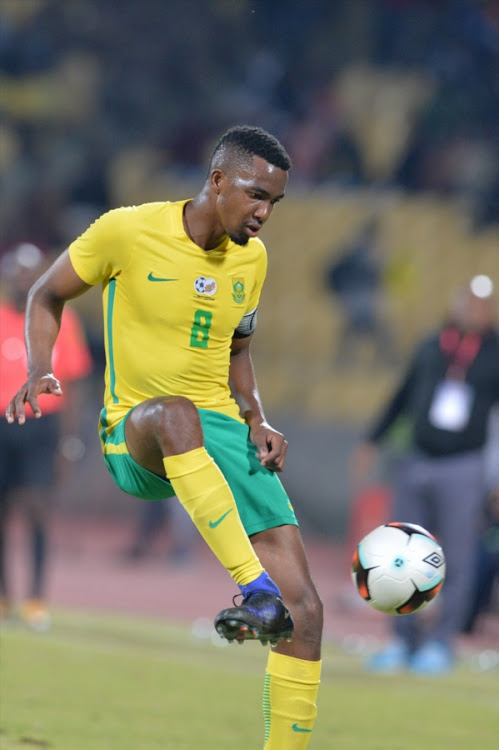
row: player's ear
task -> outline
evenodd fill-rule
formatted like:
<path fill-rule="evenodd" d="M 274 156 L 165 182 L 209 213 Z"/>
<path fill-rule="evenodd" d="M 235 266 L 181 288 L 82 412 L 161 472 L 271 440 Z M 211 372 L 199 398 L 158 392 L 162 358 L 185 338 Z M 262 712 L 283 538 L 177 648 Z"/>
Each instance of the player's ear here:
<path fill-rule="evenodd" d="M 226 175 L 220 168 L 216 168 L 212 170 L 210 177 L 210 183 L 213 190 L 218 194 L 220 193 L 223 188 L 224 184 L 227 179 Z"/>

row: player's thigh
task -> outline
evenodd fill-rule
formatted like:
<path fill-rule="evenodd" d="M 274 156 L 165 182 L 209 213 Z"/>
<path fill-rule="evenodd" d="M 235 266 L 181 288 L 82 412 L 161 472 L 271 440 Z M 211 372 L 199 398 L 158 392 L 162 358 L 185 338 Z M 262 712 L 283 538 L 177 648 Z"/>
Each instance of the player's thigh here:
<path fill-rule="evenodd" d="M 165 456 L 181 454 L 201 446 L 203 442 L 203 436 L 197 408 L 186 398 L 165 396 L 150 399 L 133 408 L 126 417 L 125 434 L 128 451 L 134 460 L 143 467 L 157 474 L 164 473 L 163 460 Z"/>

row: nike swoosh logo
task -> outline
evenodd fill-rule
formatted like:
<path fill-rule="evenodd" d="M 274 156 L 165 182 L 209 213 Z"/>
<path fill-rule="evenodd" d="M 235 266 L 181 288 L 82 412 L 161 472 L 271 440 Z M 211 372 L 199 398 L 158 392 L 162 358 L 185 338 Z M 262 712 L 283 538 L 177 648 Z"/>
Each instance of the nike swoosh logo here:
<path fill-rule="evenodd" d="M 301 732 L 310 733 L 313 731 L 310 729 L 300 727 L 297 723 L 294 723 L 292 726 L 292 730 L 295 732 Z"/>
<path fill-rule="evenodd" d="M 220 517 L 217 520 L 213 521 L 209 520 L 209 527 L 211 528 L 215 528 L 227 517 L 229 513 L 231 513 L 233 509 L 232 508 L 227 511 Z"/>
<path fill-rule="evenodd" d="M 154 276 L 152 272 L 151 271 L 147 277 L 149 281 L 158 282 L 163 282 L 176 281 L 179 279 L 173 278 L 166 278 Z"/>

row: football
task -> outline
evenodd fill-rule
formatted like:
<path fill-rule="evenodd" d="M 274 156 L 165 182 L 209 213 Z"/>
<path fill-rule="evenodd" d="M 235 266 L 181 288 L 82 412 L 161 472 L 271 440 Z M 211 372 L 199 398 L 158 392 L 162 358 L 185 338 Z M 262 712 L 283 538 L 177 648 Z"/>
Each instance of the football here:
<path fill-rule="evenodd" d="M 399 615 L 410 614 L 422 609 L 437 596 L 444 583 L 446 566 L 443 550 L 434 536 L 422 527 L 411 523 L 390 522 L 376 528 L 367 534 L 358 544 L 354 552 L 351 571 L 354 584 L 361 597 L 375 609 L 391 615 Z"/>

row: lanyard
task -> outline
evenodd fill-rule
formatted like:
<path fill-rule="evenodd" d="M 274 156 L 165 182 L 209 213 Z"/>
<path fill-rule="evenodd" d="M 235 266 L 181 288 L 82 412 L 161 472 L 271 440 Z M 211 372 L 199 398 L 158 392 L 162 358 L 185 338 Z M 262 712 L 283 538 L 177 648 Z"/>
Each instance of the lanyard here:
<path fill-rule="evenodd" d="M 480 349 L 482 341 L 480 335 L 471 333 L 467 334 L 463 334 L 454 326 L 450 326 L 443 329 L 439 340 L 441 352 L 447 357 L 449 363 L 447 373 L 448 378 L 463 380 L 465 379 L 467 371 L 475 359 Z"/>

